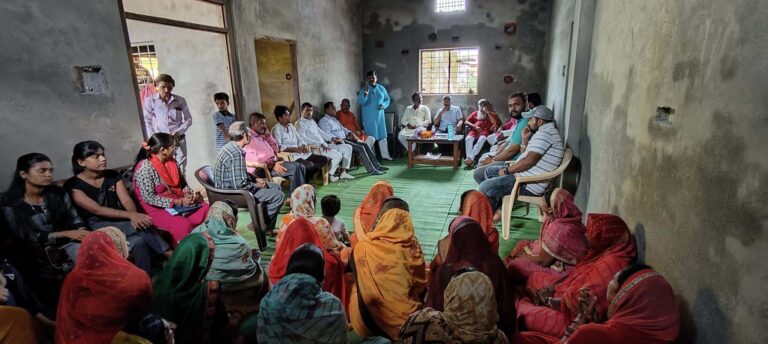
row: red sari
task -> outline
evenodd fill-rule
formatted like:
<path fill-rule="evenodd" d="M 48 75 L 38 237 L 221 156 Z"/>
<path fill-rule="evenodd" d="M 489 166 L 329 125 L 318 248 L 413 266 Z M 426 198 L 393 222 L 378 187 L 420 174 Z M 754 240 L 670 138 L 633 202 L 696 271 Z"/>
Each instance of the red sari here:
<path fill-rule="evenodd" d="M 346 307 L 348 300 L 348 294 L 344 277 L 345 265 L 342 261 L 338 253 L 324 249 L 320 238 L 315 229 L 314 225 L 308 220 L 302 217 L 298 217 L 289 224 L 282 239 L 273 256 L 272 261 L 269 267 L 269 278 L 270 282 L 274 287 L 285 275 L 289 259 L 294 250 L 303 244 L 308 243 L 314 244 L 323 251 L 325 263 L 325 277 L 322 286 L 324 290 L 333 294 L 339 298 Z"/>
<path fill-rule="evenodd" d="M 637 272 L 628 278 L 609 306 L 608 319 L 604 324 L 587 324 L 579 326 L 567 342 L 573 344 L 603 343 L 608 344 L 665 344 L 672 343 L 678 336 L 680 323 L 679 312 L 673 290 L 666 280 L 661 275 L 650 269 L 646 269 Z M 560 343 L 561 339 L 537 333 L 523 332 L 512 342 L 528 344 L 541 344 Z"/>
<path fill-rule="evenodd" d="M 430 277 L 426 306 L 439 311 L 444 311 L 444 292 L 455 273 L 465 267 L 471 266 L 488 276 L 494 288 L 494 294 L 496 298 L 499 321 L 498 326 L 507 336 L 511 336 L 515 331 L 515 308 L 514 303 L 515 297 L 508 272 L 501 259 L 491 248 L 487 241 L 479 223 L 473 219 L 466 216 L 460 216 L 451 223 L 452 240 L 444 263 L 434 269 Z"/>
<path fill-rule="evenodd" d="M 64 282 L 58 307 L 56 331 L 56 343 L 110 343 L 115 336 L 133 316 L 142 316 L 149 309 L 152 290 L 150 279 L 146 273 L 129 262 L 119 253 L 112 238 L 104 232 L 97 231 L 87 235 L 80 246 L 77 263 L 73 271 L 68 274 Z"/>
<path fill-rule="evenodd" d="M 567 325 L 571 323 L 578 313 L 578 290 L 584 287 L 590 288 L 598 299 L 594 309 L 600 318 L 605 318 L 608 308 L 606 296 L 607 285 L 617 272 L 630 264 L 636 257 L 636 244 L 625 222 L 618 216 L 607 214 L 589 214 L 587 221 L 587 237 L 590 244 L 590 249 L 582 260 L 568 277 L 554 287 L 554 297 L 562 299 L 561 308 L 556 310 L 545 306 L 536 306 L 527 298 L 522 299 L 517 303 L 518 317 L 523 319 L 527 329 L 557 337 L 562 336 Z M 532 285 L 542 273 L 534 273 L 530 277 L 526 287 L 530 293 L 535 293 L 538 286 Z"/>

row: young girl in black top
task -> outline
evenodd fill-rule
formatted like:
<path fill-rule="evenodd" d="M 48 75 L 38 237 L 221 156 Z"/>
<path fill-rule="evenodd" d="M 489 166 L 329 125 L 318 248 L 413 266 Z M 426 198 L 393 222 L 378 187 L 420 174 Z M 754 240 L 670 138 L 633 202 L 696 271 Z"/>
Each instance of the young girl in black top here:
<path fill-rule="evenodd" d="M 134 262 L 137 266 L 149 273 L 151 265 L 149 252 L 171 254 L 169 246 L 152 226 L 151 218 L 147 214 L 139 213 L 122 178 L 118 172 L 107 169 L 107 161 L 104 148 L 101 144 L 95 141 L 83 141 L 74 146 L 72 158 L 72 167 L 74 176 L 65 183 L 65 187 L 69 192 L 81 215 L 91 229 L 96 229 L 109 226 L 117 227 L 125 234 L 130 246 Z"/>

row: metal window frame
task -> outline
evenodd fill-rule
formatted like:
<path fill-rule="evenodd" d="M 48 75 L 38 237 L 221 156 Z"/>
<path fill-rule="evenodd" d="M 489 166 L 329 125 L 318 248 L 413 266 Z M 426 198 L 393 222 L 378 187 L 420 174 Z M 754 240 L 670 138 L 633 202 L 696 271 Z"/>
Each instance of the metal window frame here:
<path fill-rule="evenodd" d="M 466 0 L 444 0 L 442 1 L 447 1 L 450 3 L 446 4 L 445 3 L 441 4 L 441 0 L 435 0 L 435 13 L 450 13 L 462 11 L 466 11 L 467 6 L 466 4 Z M 462 8 L 458 9 L 454 9 L 448 10 L 446 8 L 458 1 L 462 1 L 464 3 L 463 4 Z"/>
<path fill-rule="evenodd" d="M 474 89 L 474 93 L 451 93 L 451 56 L 454 51 L 459 50 L 466 50 L 473 49 L 477 51 L 478 65 L 476 71 L 477 79 L 479 79 L 480 63 L 479 64 L 480 56 L 480 47 L 476 46 L 472 46 L 468 47 L 461 47 L 441 48 L 419 49 L 419 90 L 424 95 L 441 95 L 445 94 L 456 95 L 478 95 L 479 80 L 476 83 Z M 423 65 L 423 53 L 429 51 L 448 51 L 448 61 L 447 90 L 443 93 L 427 93 L 423 91 L 424 74 Z"/>

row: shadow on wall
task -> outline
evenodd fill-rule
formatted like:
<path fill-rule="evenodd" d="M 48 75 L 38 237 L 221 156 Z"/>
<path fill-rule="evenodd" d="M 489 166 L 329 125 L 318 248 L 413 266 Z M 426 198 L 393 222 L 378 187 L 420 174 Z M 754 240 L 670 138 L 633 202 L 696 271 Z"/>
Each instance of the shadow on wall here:
<path fill-rule="evenodd" d="M 686 338 L 677 341 L 681 343 L 695 342 L 701 344 L 718 344 L 731 342 L 729 334 L 731 325 L 730 321 L 721 308 L 720 302 L 717 296 L 711 288 L 702 288 L 697 294 L 696 299 L 688 314 L 681 313 L 681 338 Z M 688 306 L 684 311 L 687 312 Z M 695 318 L 691 317 L 695 314 Z"/>

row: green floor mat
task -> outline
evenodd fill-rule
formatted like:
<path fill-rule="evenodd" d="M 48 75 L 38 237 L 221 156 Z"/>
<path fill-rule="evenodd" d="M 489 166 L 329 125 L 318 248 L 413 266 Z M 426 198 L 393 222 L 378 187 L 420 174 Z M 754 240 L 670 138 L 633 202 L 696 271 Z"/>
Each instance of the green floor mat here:
<path fill-rule="evenodd" d="M 342 206 L 339 215 L 351 232 L 352 226 L 352 217 L 354 210 L 360 203 L 375 182 L 384 179 L 392 184 L 395 194 L 409 203 L 416 236 L 422 247 L 427 261 L 431 260 L 435 253 L 437 241 L 446 235 L 450 221 L 457 216 L 461 195 L 464 191 L 478 188 L 472 177 L 472 170 L 461 169 L 454 171 L 449 167 L 437 167 L 417 165 L 410 169 L 405 167 L 405 158 L 383 164 L 390 169 L 386 174 L 379 176 L 369 176 L 362 167 L 350 173 L 357 178 L 353 180 L 341 180 L 317 188 L 317 209 L 320 214 L 320 200 L 323 196 L 334 194 L 341 200 Z M 530 214 L 526 215 L 523 205 L 519 203 L 513 212 L 510 240 L 500 239 L 499 255 L 504 258 L 520 239 L 537 239 L 541 225 L 537 219 L 537 208 L 531 205 Z M 252 247 L 257 247 L 255 234 L 245 228 L 251 221 L 247 211 L 241 211 L 237 227 Z M 267 266 L 274 251 L 274 239 L 269 237 L 267 249 L 262 252 L 261 264 Z M 286 213 L 289 209 L 285 206 L 280 213 Z M 501 231 L 500 223 L 496 228 Z"/>

